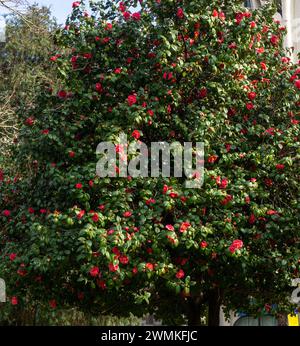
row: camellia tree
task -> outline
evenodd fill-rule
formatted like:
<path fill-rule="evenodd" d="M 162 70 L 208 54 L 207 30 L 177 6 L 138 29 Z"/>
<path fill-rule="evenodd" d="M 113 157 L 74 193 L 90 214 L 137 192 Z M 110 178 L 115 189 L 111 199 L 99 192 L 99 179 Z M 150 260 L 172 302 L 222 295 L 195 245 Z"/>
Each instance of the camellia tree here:
<path fill-rule="evenodd" d="M 53 308 L 76 306 L 83 310 L 122 315 L 151 313 L 166 323 L 198 325 L 208 310 L 208 325 L 218 325 L 220 305 L 226 310 L 241 311 L 255 315 L 266 313 L 278 315 L 294 310 L 290 300 L 292 279 L 299 276 L 299 146 L 300 68 L 290 60 L 288 51 L 282 48 L 286 29 L 273 20 L 275 10 L 271 5 L 251 12 L 238 0 L 146 0 L 90 2 L 90 13 L 86 12 L 85 2 L 74 2 L 72 14 L 57 38 L 63 52 L 50 58 L 60 71 L 64 82 L 61 89 L 55 90 L 48 86 L 37 95 L 35 106 L 28 110 L 21 110 L 24 122 L 15 151 L 16 167 L 14 181 L 2 176 L 1 195 L 1 251 L 0 274 L 7 282 L 9 296 L 13 305 L 21 306 L 34 300 Z M 186 189 L 183 178 L 101 178 L 96 175 L 97 145 L 101 142 L 114 142 L 118 156 L 124 159 L 124 148 L 118 142 L 119 133 L 126 133 L 131 142 L 141 141 L 150 146 L 150 142 L 203 142 L 205 146 L 205 177 L 202 189 Z"/>

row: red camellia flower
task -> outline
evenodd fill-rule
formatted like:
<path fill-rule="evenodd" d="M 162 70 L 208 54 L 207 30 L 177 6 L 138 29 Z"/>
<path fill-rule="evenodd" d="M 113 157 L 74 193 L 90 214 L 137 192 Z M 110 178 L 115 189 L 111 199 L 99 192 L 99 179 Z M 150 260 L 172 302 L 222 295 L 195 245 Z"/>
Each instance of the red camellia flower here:
<path fill-rule="evenodd" d="M 125 20 L 131 19 L 130 18 L 131 15 L 130 12 L 123 12 L 123 16 Z"/>
<path fill-rule="evenodd" d="M 201 248 L 203 249 L 207 248 L 208 244 L 206 241 L 202 241 L 200 245 Z"/>
<path fill-rule="evenodd" d="M 271 39 L 270 40 L 270 41 L 275 47 L 277 45 L 279 41 L 279 37 L 275 35 L 272 35 Z"/>
<path fill-rule="evenodd" d="M 180 279 L 184 278 L 185 274 L 183 270 L 181 268 L 176 274 L 176 278 L 179 279 Z"/>
<path fill-rule="evenodd" d="M 214 8 L 212 15 L 214 18 L 218 18 L 219 14 L 217 10 L 215 9 Z"/>
<path fill-rule="evenodd" d="M 89 273 L 92 277 L 96 277 L 98 276 L 100 272 L 99 267 L 95 266 L 91 268 L 89 272 Z"/>
<path fill-rule="evenodd" d="M 263 62 L 260 63 L 262 70 L 267 70 L 267 65 Z"/>
<path fill-rule="evenodd" d="M 103 90 L 102 85 L 101 83 L 96 83 L 95 88 L 95 89 L 98 93 L 102 93 Z"/>
<path fill-rule="evenodd" d="M 252 110 L 254 107 L 253 103 L 250 102 L 246 104 L 246 108 L 249 110 Z"/>
<path fill-rule="evenodd" d="M 189 222 L 183 222 L 180 227 L 180 230 L 178 230 L 182 233 L 186 232 L 187 230 L 191 225 Z"/>
<path fill-rule="evenodd" d="M 49 129 L 45 129 L 41 131 L 42 134 L 47 135 L 49 134 L 50 130 Z"/>
<path fill-rule="evenodd" d="M 208 93 L 207 88 L 203 87 L 204 88 L 201 88 L 198 95 L 200 99 L 202 99 L 206 98 Z"/>
<path fill-rule="evenodd" d="M 17 255 L 18 254 L 12 253 L 9 255 L 9 259 L 12 261 L 14 261 L 16 259 Z"/>
<path fill-rule="evenodd" d="M 11 304 L 14 305 L 18 305 L 18 298 L 15 296 L 14 295 L 11 299 Z"/>
<path fill-rule="evenodd" d="M 136 95 L 129 95 L 127 99 L 128 105 L 131 106 L 137 103 L 137 100 Z"/>
<path fill-rule="evenodd" d="M 228 180 L 229 179 L 226 178 L 222 179 L 219 185 L 220 189 L 226 189 L 228 185 Z"/>
<path fill-rule="evenodd" d="M 184 12 L 182 8 L 178 8 L 177 12 L 177 16 L 178 18 L 183 19 L 184 17 Z"/>
<path fill-rule="evenodd" d="M 232 201 L 233 199 L 234 198 L 230 195 L 227 195 L 221 202 L 221 204 L 225 206 L 226 205 Z"/>
<path fill-rule="evenodd" d="M 174 231 L 174 226 L 169 224 L 167 226 L 166 224 L 166 229 L 170 231 Z"/>
<path fill-rule="evenodd" d="M 300 80 L 296 80 L 294 84 L 296 88 L 300 89 Z"/>
<path fill-rule="evenodd" d="M 83 210 L 82 210 L 77 214 L 77 218 L 80 219 L 85 215 L 85 211 Z"/>
<path fill-rule="evenodd" d="M 278 215 L 278 212 L 274 210 L 268 210 L 267 213 L 267 215 Z"/>
<path fill-rule="evenodd" d="M 72 158 L 76 157 L 75 156 L 75 152 L 74 151 L 70 151 L 69 153 L 69 157 Z"/>
<path fill-rule="evenodd" d="M 123 217 L 124 217 L 128 218 L 132 216 L 132 212 L 128 211 L 127 211 L 123 213 Z"/>
<path fill-rule="evenodd" d="M 250 99 L 251 101 L 255 99 L 257 95 L 256 94 L 255 92 L 251 92 L 249 93 L 248 94 L 249 101 Z"/>
<path fill-rule="evenodd" d="M 49 304 L 52 309 L 56 309 L 57 305 L 57 303 L 55 299 L 53 299 L 49 301 Z"/>
<path fill-rule="evenodd" d="M 122 1 L 119 6 L 119 10 L 122 12 L 126 11 L 126 7 L 124 3 Z"/>
<path fill-rule="evenodd" d="M 109 31 L 112 30 L 113 26 L 111 23 L 107 23 L 106 28 L 105 26 L 105 30 Z"/>
<path fill-rule="evenodd" d="M 115 74 L 120 74 L 122 72 L 122 68 L 116 68 L 114 71 Z"/>
<path fill-rule="evenodd" d="M 137 140 L 141 137 L 141 133 L 137 130 L 134 130 L 132 133 L 132 137 L 136 139 Z"/>
<path fill-rule="evenodd" d="M 9 210 L 5 210 L 2 212 L 3 216 L 8 217 L 12 214 L 11 213 Z"/>
<path fill-rule="evenodd" d="M 114 265 L 113 263 L 109 263 L 109 271 L 114 272 L 118 271 L 119 267 L 118 265 Z"/>
<path fill-rule="evenodd" d="M 243 241 L 241 240 L 234 240 L 232 244 L 230 245 L 229 250 L 231 253 L 235 253 L 235 251 L 241 249 L 243 246 Z"/>
<path fill-rule="evenodd" d="M 96 213 L 92 216 L 92 220 L 95 222 L 98 222 L 99 221 L 99 217 L 97 213 Z"/>
<path fill-rule="evenodd" d="M 277 170 L 284 170 L 285 166 L 284 164 L 277 164 L 276 167 Z"/>
<path fill-rule="evenodd" d="M 132 14 L 132 19 L 137 20 L 135 21 L 139 21 L 141 18 L 141 14 L 138 12 L 136 12 Z"/>
<path fill-rule="evenodd" d="M 153 271 L 154 269 L 154 265 L 151 263 L 146 263 L 145 268 L 146 266 L 146 269 L 150 270 L 148 271 Z"/>
<path fill-rule="evenodd" d="M 271 187 L 273 184 L 273 180 L 269 178 L 266 178 L 264 181 L 265 185 L 269 187 Z"/>
<path fill-rule="evenodd" d="M 249 222 L 250 224 L 254 224 L 256 220 L 256 218 L 254 214 L 252 213 L 249 218 Z"/>
<path fill-rule="evenodd" d="M 79 2 L 81 1 L 75 1 L 77 2 L 73 2 L 72 7 L 75 8 L 79 7 L 81 3 Z"/>
<path fill-rule="evenodd" d="M 76 189 L 82 189 L 83 185 L 81 183 L 77 183 L 75 186 Z"/>
<path fill-rule="evenodd" d="M 120 264 L 121 263 L 125 265 L 129 263 L 129 258 L 125 255 L 123 255 L 119 257 Z"/>
<path fill-rule="evenodd" d="M 208 163 L 213 163 L 217 161 L 218 157 L 217 155 L 212 155 L 208 157 Z"/>
<path fill-rule="evenodd" d="M 57 94 L 60 99 L 65 99 L 68 95 L 68 93 L 64 90 L 60 90 Z"/>
<path fill-rule="evenodd" d="M 29 126 L 33 126 L 35 121 L 34 117 L 30 117 L 25 120 L 25 124 Z"/>

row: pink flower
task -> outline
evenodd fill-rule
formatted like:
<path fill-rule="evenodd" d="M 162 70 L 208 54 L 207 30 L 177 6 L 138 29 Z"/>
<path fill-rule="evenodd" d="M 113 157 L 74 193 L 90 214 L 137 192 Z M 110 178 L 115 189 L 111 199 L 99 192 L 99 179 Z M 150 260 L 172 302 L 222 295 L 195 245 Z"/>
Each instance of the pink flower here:
<path fill-rule="evenodd" d="M 136 139 L 137 140 L 141 137 L 141 133 L 137 130 L 134 130 L 132 133 L 132 137 Z"/>
<path fill-rule="evenodd" d="M 82 189 L 83 185 L 81 183 L 77 183 L 75 186 L 76 189 Z"/>
<path fill-rule="evenodd" d="M 241 240 L 234 240 L 231 245 L 230 244 L 229 250 L 232 254 L 236 252 L 234 251 L 241 249 L 243 246 L 243 241 Z"/>
<path fill-rule="evenodd" d="M 128 105 L 131 106 L 137 103 L 137 100 L 136 95 L 129 95 L 127 99 Z"/>
<path fill-rule="evenodd" d="M 122 72 L 122 68 L 116 68 L 114 71 L 115 74 L 120 74 Z"/>
<path fill-rule="evenodd" d="M 98 276 L 100 272 L 99 267 L 95 266 L 91 268 L 89 272 L 89 273 L 92 277 L 96 277 Z"/>
<path fill-rule="evenodd" d="M 168 225 L 165 226 L 167 230 L 172 231 L 174 231 L 174 229 L 173 225 L 168 224 Z"/>
<path fill-rule="evenodd" d="M 176 278 L 179 279 L 180 279 L 184 278 L 185 274 L 183 270 L 181 268 L 176 274 Z"/>
<path fill-rule="evenodd" d="M 14 305 L 18 305 L 18 298 L 15 296 L 14 295 L 11 299 L 11 304 Z"/>

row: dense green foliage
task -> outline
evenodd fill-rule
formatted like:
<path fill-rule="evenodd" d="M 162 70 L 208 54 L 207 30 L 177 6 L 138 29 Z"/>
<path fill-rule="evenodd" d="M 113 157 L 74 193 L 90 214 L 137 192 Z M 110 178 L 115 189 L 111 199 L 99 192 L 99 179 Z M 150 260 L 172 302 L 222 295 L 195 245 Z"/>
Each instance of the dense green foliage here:
<path fill-rule="evenodd" d="M 209 324 L 216 324 L 220 303 L 228 308 L 258 314 L 265 311 L 280 314 L 293 309 L 289 301 L 291 280 L 299 275 L 299 143 L 300 69 L 291 62 L 282 46 L 285 29 L 271 19 L 274 13 L 272 6 L 249 13 L 239 1 L 213 0 L 192 1 L 178 0 L 143 0 L 134 14 L 138 1 L 107 1 L 90 3 L 92 14 L 86 14 L 83 2 L 75 2 L 73 12 L 66 26 L 56 37 L 62 49 L 51 60 L 60 72 L 63 80 L 61 89 L 46 88 L 41 91 L 33 108 L 20 115 L 24 122 L 16 149 L 16 179 L 9 183 L 3 177 L 0 221 L 2 225 L 0 274 L 7 282 L 12 302 L 19 306 L 34 300 L 51 308 L 74 306 L 89 312 L 106 312 L 118 315 L 153 313 L 167 323 L 178 324 L 187 316 L 190 324 L 199 324 L 201 314 L 209 307 Z M 132 141 L 141 140 L 147 144 L 156 141 L 205 142 L 205 181 L 202 189 L 186 189 L 182 178 L 99 179 L 95 172 L 97 160 L 96 147 L 99 142 L 108 141 L 116 142 L 120 132 L 125 132 Z"/>

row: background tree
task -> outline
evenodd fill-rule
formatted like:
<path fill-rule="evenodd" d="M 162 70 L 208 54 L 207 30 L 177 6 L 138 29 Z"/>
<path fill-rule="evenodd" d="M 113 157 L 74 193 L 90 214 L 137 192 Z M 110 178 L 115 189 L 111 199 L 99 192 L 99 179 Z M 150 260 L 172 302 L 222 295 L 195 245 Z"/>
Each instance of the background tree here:
<path fill-rule="evenodd" d="M 64 80 L 60 89 L 45 88 L 38 93 L 34 109 L 20 114 L 25 124 L 20 133 L 16 159 L 16 179 L 3 187 L 1 220 L 3 224 L 0 275 L 7 279 L 12 305 L 22 306 L 32 300 L 51 308 L 72 306 L 85 310 L 120 315 L 153 313 L 167 323 L 180 324 L 186 319 L 190 325 L 198 325 L 208 309 L 208 325 L 218 325 L 220 305 L 257 315 L 267 312 L 275 315 L 292 311 L 293 307 L 289 301 L 291 280 L 299 274 L 299 140 L 300 70 L 290 60 L 282 46 L 285 29 L 272 20 L 275 9 L 271 6 L 251 12 L 238 0 L 168 1 L 141 1 L 138 12 L 132 13 L 138 1 L 117 1 L 90 2 L 92 14 L 86 13 L 84 2 L 74 2 L 72 15 L 56 39 L 63 49 L 51 59 L 58 67 Z M 148 145 L 154 141 L 205 142 L 205 182 L 202 189 L 186 189 L 182 178 L 99 179 L 95 174 L 97 143 L 105 141 L 116 142 L 121 131 L 127 133 L 131 141 L 143 140 Z M 120 158 L 125 148 L 117 146 Z"/>
<path fill-rule="evenodd" d="M 49 54 L 55 50 L 52 36 L 57 28 L 56 24 L 52 17 L 49 9 L 45 7 L 40 8 L 36 4 L 19 13 L 16 9 L 12 9 L 12 14 L 6 16 L 5 42 L 1 43 L 0 52 L 0 71 L 1 75 L 0 86 L 0 133 L 1 155 L 8 154 L 8 149 L 16 135 L 19 127 L 18 118 L 16 114 L 16 109 L 31 107 L 37 90 L 41 83 L 49 84 L 54 82 L 55 78 L 55 70 L 50 68 Z"/>

